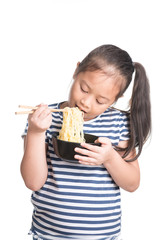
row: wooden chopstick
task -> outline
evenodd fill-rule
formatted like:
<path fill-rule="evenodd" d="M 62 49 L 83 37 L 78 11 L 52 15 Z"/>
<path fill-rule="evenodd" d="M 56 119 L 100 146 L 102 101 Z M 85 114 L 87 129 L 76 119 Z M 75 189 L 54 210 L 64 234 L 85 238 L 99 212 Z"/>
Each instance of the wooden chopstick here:
<path fill-rule="evenodd" d="M 28 111 L 25 111 L 15 112 L 15 114 L 31 114 L 35 112 L 33 111 L 39 108 L 39 107 L 28 106 L 24 105 L 20 105 L 17 107 L 27 109 L 32 109 Z M 51 112 L 63 112 L 66 110 L 62 109 L 54 109 L 50 108 Z"/>

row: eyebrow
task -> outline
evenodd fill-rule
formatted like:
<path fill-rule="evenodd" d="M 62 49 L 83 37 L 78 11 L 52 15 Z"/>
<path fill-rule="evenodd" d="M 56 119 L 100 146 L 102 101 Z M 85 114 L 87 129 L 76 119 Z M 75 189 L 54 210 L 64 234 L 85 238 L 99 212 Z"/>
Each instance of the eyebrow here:
<path fill-rule="evenodd" d="M 108 101 L 109 101 L 111 100 L 106 97 L 99 95 L 98 97 L 105 99 Z M 82 79 L 82 82 L 90 89 L 92 88 Z"/>

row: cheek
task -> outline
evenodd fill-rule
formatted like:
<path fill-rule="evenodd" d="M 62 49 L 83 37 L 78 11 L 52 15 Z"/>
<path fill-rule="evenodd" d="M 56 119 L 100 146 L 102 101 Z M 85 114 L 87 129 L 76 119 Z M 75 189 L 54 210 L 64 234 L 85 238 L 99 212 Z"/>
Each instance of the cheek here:
<path fill-rule="evenodd" d="M 77 85 L 73 85 L 71 88 L 69 96 L 69 99 L 71 102 L 77 99 L 78 97 L 79 99 L 80 94 L 79 89 L 75 86 Z"/>

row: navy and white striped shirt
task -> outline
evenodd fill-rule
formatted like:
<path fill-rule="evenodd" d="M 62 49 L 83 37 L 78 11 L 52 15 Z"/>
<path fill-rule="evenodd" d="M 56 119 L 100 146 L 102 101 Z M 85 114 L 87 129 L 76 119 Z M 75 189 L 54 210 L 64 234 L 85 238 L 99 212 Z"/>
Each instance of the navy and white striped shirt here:
<path fill-rule="evenodd" d="M 33 218 L 31 231 L 35 237 L 39 239 L 52 240 L 64 240 L 68 239 L 77 240 L 99 240 L 114 239 L 114 237 L 119 235 L 121 227 L 121 205 L 120 190 L 111 177 L 103 165 L 97 166 L 89 166 L 68 162 L 61 159 L 56 156 L 53 148 L 52 139 L 52 134 L 59 131 L 62 125 L 63 117 L 62 113 L 58 112 L 52 114 L 52 123 L 50 127 L 46 132 L 46 142 L 48 145 L 47 159 L 48 167 L 48 177 L 43 187 L 38 191 L 33 192 L 32 197 L 32 202 L 34 206 Z M 128 120 L 126 114 L 114 109 L 110 108 L 94 119 L 84 123 L 84 132 L 100 136 L 108 137 L 113 144 L 117 145 L 120 141 L 129 140 L 129 129 Z M 59 104 L 52 104 L 51 108 L 59 108 Z M 28 132 L 26 127 L 24 135 Z"/>

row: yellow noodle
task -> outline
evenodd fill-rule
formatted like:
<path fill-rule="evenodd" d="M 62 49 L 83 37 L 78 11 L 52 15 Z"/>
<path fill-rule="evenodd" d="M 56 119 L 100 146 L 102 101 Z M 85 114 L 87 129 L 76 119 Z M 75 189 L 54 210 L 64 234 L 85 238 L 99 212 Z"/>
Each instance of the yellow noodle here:
<path fill-rule="evenodd" d="M 79 108 L 78 107 L 72 108 L 67 107 L 63 109 L 65 110 L 63 113 L 63 122 L 62 127 L 59 133 L 58 139 L 71 142 L 76 142 L 80 143 L 86 141 L 84 140 L 83 125 L 83 121 L 84 123 L 83 116 L 83 112 L 79 110 Z"/>

